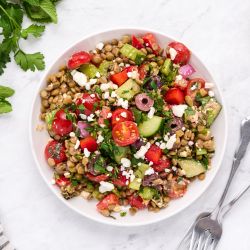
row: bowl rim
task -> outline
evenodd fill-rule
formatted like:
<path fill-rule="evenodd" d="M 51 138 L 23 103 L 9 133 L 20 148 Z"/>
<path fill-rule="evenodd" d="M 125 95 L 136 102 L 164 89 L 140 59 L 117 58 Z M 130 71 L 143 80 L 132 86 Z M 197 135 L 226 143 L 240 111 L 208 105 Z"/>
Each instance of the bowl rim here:
<path fill-rule="evenodd" d="M 61 201 L 70 209 L 74 211 L 78 214 L 96 222 L 108 225 L 119 227 L 137 227 L 149 225 L 163 221 L 170 218 L 175 215 L 176 215 L 193 204 L 197 199 L 201 197 L 212 183 L 217 175 L 221 165 L 225 152 L 227 142 L 228 138 L 228 123 L 227 110 L 220 86 L 211 73 L 210 69 L 203 62 L 200 58 L 193 50 L 189 48 L 192 54 L 201 62 L 203 66 L 211 76 L 215 82 L 218 93 L 221 98 L 221 102 L 223 109 L 223 113 L 225 124 L 224 131 L 224 135 L 225 139 L 222 146 L 222 150 L 216 165 L 218 166 L 215 170 L 214 175 L 211 180 L 202 186 L 202 191 L 197 195 L 190 199 L 189 203 L 164 216 L 164 218 L 161 217 L 152 219 L 152 220 L 144 222 L 136 222 L 127 224 L 123 224 L 113 223 L 113 220 L 101 220 L 94 216 L 90 216 L 86 213 L 80 211 L 68 202 L 63 197 L 58 194 L 53 186 L 49 184 L 47 179 L 43 172 L 40 164 L 36 156 L 34 148 L 33 137 L 32 133 L 33 115 L 33 111 L 35 104 L 37 96 L 42 85 L 46 77 L 51 69 L 55 64 L 61 55 L 67 51 L 74 48 L 76 44 L 81 42 L 94 36 L 101 35 L 108 32 L 117 31 L 124 31 L 124 35 L 128 30 L 134 30 L 142 32 L 148 32 L 161 35 L 175 41 L 181 41 L 172 36 L 167 35 L 167 34 L 156 29 L 144 28 L 146 27 L 130 26 L 125 27 L 115 27 L 90 33 L 84 36 L 80 39 L 74 41 L 68 46 L 58 55 L 55 58 L 49 65 L 43 74 L 35 91 L 32 101 L 28 120 L 29 124 L 29 142 L 31 149 L 32 155 L 37 167 L 40 174 L 47 185 L 46 186 L 54 193 L 57 198 Z"/>

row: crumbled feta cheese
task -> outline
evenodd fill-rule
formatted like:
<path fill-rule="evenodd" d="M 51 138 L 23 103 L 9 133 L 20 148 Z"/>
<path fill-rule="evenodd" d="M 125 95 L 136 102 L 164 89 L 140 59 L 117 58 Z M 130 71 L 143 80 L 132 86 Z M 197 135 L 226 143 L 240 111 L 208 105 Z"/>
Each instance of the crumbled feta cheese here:
<path fill-rule="evenodd" d="M 110 87 L 109 83 L 102 83 L 100 86 L 101 91 L 103 91 L 103 92 L 108 90 Z"/>
<path fill-rule="evenodd" d="M 74 132 L 70 132 L 69 136 L 70 134 L 70 137 L 75 137 L 75 133 Z"/>
<path fill-rule="evenodd" d="M 107 116 L 108 119 L 112 117 L 112 113 L 108 113 Z"/>
<path fill-rule="evenodd" d="M 165 170 L 166 174 L 167 173 L 171 172 L 171 170 L 167 168 Z"/>
<path fill-rule="evenodd" d="M 160 148 L 164 150 L 165 149 L 167 148 L 167 143 L 162 142 L 160 145 Z"/>
<path fill-rule="evenodd" d="M 172 61 L 174 60 L 177 54 L 177 51 L 173 48 L 170 47 L 169 50 L 170 57 Z"/>
<path fill-rule="evenodd" d="M 84 148 L 84 152 L 83 152 L 85 156 L 85 157 L 89 157 L 90 155 L 91 154 L 87 148 Z"/>
<path fill-rule="evenodd" d="M 94 121 L 94 114 L 89 114 L 91 115 L 87 117 L 88 122 Z"/>
<path fill-rule="evenodd" d="M 139 75 L 137 71 L 130 71 L 132 72 L 128 72 L 127 75 L 128 77 L 134 79 L 138 79 L 139 77 Z"/>
<path fill-rule="evenodd" d="M 90 96 L 91 98 L 95 98 L 95 94 L 91 94 Z"/>
<path fill-rule="evenodd" d="M 145 175 L 150 175 L 154 174 L 155 171 L 154 170 L 151 166 L 150 168 L 149 168 L 145 171 Z"/>
<path fill-rule="evenodd" d="M 125 168 L 129 168 L 131 165 L 131 161 L 130 160 L 126 158 L 122 158 L 121 161 L 122 166 Z"/>
<path fill-rule="evenodd" d="M 117 97 L 117 95 L 115 91 L 112 91 L 111 94 L 112 99 L 113 98 Z"/>
<path fill-rule="evenodd" d="M 164 135 L 164 139 L 163 137 L 164 141 L 168 141 L 169 140 L 169 136 L 167 135 L 168 134 Z"/>
<path fill-rule="evenodd" d="M 185 131 L 187 129 L 184 127 L 182 127 L 182 131 Z"/>
<path fill-rule="evenodd" d="M 127 64 L 124 65 L 127 67 L 129 67 L 131 65 L 127 63 Z"/>
<path fill-rule="evenodd" d="M 151 107 L 147 115 L 149 119 L 153 118 L 155 111 L 156 111 L 154 107 Z"/>
<path fill-rule="evenodd" d="M 214 93 L 211 89 L 210 91 L 209 89 L 208 94 L 210 97 L 214 97 L 215 94 Z"/>
<path fill-rule="evenodd" d="M 79 114 L 79 115 L 82 120 L 86 120 L 87 118 L 88 117 L 84 114 Z"/>
<path fill-rule="evenodd" d="M 73 147 L 77 150 L 78 149 L 80 145 L 80 141 L 78 140 L 77 139 L 75 146 Z"/>
<path fill-rule="evenodd" d="M 100 72 L 97 72 L 96 75 L 97 78 L 100 78 L 101 75 Z"/>
<path fill-rule="evenodd" d="M 80 194 L 81 197 L 87 200 L 91 197 L 91 193 L 90 193 L 86 191 L 82 191 Z"/>
<path fill-rule="evenodd" d="M 205 82 L 205 89 L 210 89 L 214 87 L 214 83 L 209 82 Z"/>
<path fill-rule="evenodd" d="M 128 179 L 126 182 L 126 185 L 130 184 L 129 183 Z"/>
<path fill-rule="evenodd" d="M 97 49 L 102 50 L 104 46 L 104 43 L 103 42 L 99 42 L 96 46 Z"/>
<path fill-rule="evenodd" d="M 187 151 L 183 151 L 179 153 L 180 157 L 187 157 L 188 153 L 187 155 Z"/>
<path fill-rule="evenodd" d="M 192 90 L 192 91 L 196 89 L 197 89 L 197 84 L 195 84 L 189 89 Z"/>
<path fill-rule="evenodd" d="M 106 167 L 107 171 L 112 172 L 113 171 L 113 167 L 112 166 L 108 166 Z"/>
<path fill-rule="evenodd" d="M 100 127 L 103 128 L 105 127 L 105 124 L 99 124 Z"/>
<path fill-rule="evenodd" d="M 156 144 L 155 142 L 156 146 L 160 147 L 158 146 L 160 146 L 160 142 L 156 142 Z"/>
<path fill-rule="evenodd" d="M 72 70 L 71 73 L 72 76 L 74 81 L 80 86 L 82 87 L 86 85 L 87 81 L 87 76 L 84 74 L 76 70 Z"/>
<path fill-rule="evenodd" d="M 124 63 L 120 63 L 119 65 L 120 67 L 124 67 Z"/>
<path fill-rule="evenodd" d="M 174 165 L 172 168 L 173 171 L 176 171 L 177 169 Z"/>
<path fill-rule="evenodd" d="M 54 178 L 51 180 L 51 184 L 54 185 L 56 184 L 56 182 Z"/>
<path fill-rule="evenodd" d="M 183 79 L 182 75 L 177 75 L 175 79 L 177 81 L 181 81 Z"/>
<path fill-rule="evenodd" d="M 135 175 L 133 174 L 131 174 L 130 177 L 130 182 L 133 182 L 134 178 L 135 180 Z"/>
<path fill-rule="evenodd" d="M 176 134 L 175 134 L 171 136 L 167 142 L 166 147 L 166 148 L 170 150 L 171 149 L 173 148 L 174 144 L 176 141 Z"/>
<path fill-rule="evenodd" d="M 192 141 L 188 141 L 188 145 L 191 146 L 195 143 Z"/>
<path fill-rule="evenodd" d="M 128 100 L 123 100 L 123 98 L 118 98 L 117 105 L 117 106 L 121 106 L 123 108 L 128 109 Z"/>
<path fill-rule="evenodd" d="M 68 172 L 64 172 L 64 176 L 67 178 L 68 178 L 72 175 Z"/>
<path fill-rule="evenodd" d="M 103 95 L 104 100 L 105 99 L 108 99 L 109 97 L 109 92 L 107 90 Z"/>
<path fill-rule="evenodd" d="M 102 142 L 104 139 L 104 138 L 100 133 L 97 138 L 97 142 L 98 144 Z"/>
<path fill-rule="evenodd" d="M 96 50 L 92 50 L 93 53 L 96 54 L 97 54 L 97 51 Z"/>
<path fill-rule="evenodd" d="M 145 146 L 141 146 L 139 150 L 134 154 L 134 157 L 137 159 L 144 159 L 145 157 L 146 152 L 147 152 L 151 145 L 149 141 Z"/>
<path fill-rule="evenodd" d="M 153 165 L 153 162 L 151 160 L 148 165 L 151 166 Z"/>
<path fill-rule="evenodd" d="M 112 191 L 114 189 L 114 185 L 111 183 L 103 181 L 100 182 L 99 191 L 100 193 L 104 193 L 110 191 Z"/>
<path fill-rule="evenodd" d="M 95 113 L 98 117 L 99 116 L 101 111 L 100 110 L 96 110 Z"/>
<path fill-rule="evenodd" d="M 127 117 L 127 113 L 126 112 L 122 112 L 120 115 L 125 118 Z"/>
<path fill-rule="evenodd" d="M 184 104 L 180 105 L 174 105 L 172 106 L 172 110 L 174 115 L 181 118 L 183 115 L 185 111 L 188 106 Z"/>
<path fill-rule="evenodd" d="M 136 165 L 141 166 L 143 164 L 140 162 Z"/>

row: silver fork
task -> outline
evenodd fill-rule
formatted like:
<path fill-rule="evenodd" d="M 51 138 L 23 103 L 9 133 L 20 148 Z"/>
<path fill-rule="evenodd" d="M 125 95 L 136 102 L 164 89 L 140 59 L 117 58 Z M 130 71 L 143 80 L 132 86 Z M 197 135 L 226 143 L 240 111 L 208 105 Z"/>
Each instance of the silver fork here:
<path fill-rule="evenodd" d="M 194 228 L 198 221 L 202 219 L 203 218 L 208 218 L 212 216 L 212 214 L 214 215 L 218 214 L 218 212 L 220 209 L 223 203 L 233 178 L 240 164 L 241 160 L 245 154 L 250 138 L 250 117 L 244 118 L 241 124 L 241 138 L 240 143 L 238 147 L 238 149 L 235 153 L 233 162 L 229 178 L 226 185 L 225 189 L 216 207 L 213 211 L 214 212 L 204 212 L 199 215 L 191 226 L 181 242 L 180 243 L 178 247 L 179 250 L 186 249 L 188 249 L 189 244 L 192 234 Z"/>

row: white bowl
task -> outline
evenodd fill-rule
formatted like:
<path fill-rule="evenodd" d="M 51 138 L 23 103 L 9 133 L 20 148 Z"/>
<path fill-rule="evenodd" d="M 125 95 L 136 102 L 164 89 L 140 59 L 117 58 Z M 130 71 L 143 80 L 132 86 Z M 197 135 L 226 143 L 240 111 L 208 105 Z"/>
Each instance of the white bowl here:
<path fill-rule="evenodd" d="M 161 47 L 165 48 L 169 42 L 175 40 L 164 34 L 156 31 L 148 30 L 137 28 L 124 28 L 122 29 L 115 29 L 87 36 L 64 51 L 60 57 L 56 59 L 54 63 L 48 69 L 41 81 L 34 100 L 30 120 L 30 138 L 32 153 L 35 159 L 38 168 L 43 178 L 56 197 L 60 199 L 64 204 L 73 210 L 86 217 L 103 223 L 119 226 L 135 226 L 144 225 L 157 222 L 170 217 L 185 209 L 197 199 L 208 187 L 212 182 L 221 164 L 224 153 L 227 137 L 227 123 L 225 105 L 220 91 L 217 84 L 214 89 L 215 95 L 218 100 L 223 106 L 223 108 L 212 127 L 212 132 L 216 141 L 216 152 L 212 160 L 212 169 L 208 171 L 205 180 L 201 182 L 197 181 L 191 183 L 185 196 L 177 200 L 173 200 L 166 209 L 162 209 L 159 213 L 153 213 L 146 210 L 138 212 L 135 216 L 128 215 L 124 217 L 117 216 L 116 220 L 102 216 L 97 212 L 95 207 L 96 201 L 87 201 L 80 197 L 77 197 L 70 200 L 65 200 L 61 195 L 59 190 L 56 186 L 51 184 L 53 173 L 49 167 L 44 157 L 44 149 L 48 141 L 49 136 L 46 130 L 41 132 L 36 132 L 36 126 L 41 123 L 39 116 L 41 106 L 40 101 L 39 91 L 46 86 L 46 80 L 48 75 L 56 72 L 61 65 L 66 64 L 68 58 L 75 52 L 82 50 L 88 50 L 93 49 L 98 42 L 109 40 L 113 38 L 119 38 L 125 34 L 131 34 L 140 35 L 149 32 L 153 33 L 156 37 Z M 209 82 L 215 82 L 208 70 L 193 51 L 190 62 L 197 71 L 196 76 L 201 76 Z"/>

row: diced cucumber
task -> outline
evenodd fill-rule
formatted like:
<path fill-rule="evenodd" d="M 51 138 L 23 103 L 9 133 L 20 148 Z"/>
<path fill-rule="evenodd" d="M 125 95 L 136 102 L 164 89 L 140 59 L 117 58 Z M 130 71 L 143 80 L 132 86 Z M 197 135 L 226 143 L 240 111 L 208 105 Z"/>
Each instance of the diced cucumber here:
<path fill-rule="evenodd" d="M 168 58 L 164 61 L 164 63 L 161 68 L 161 72 L 166 76 L 170 73 L 172 64 L 171 60 Z"/>
<path fill-rule="evenodd" d="M 136 178 L 129 184 L 129 188 L 136 190 L 139 190 L 141 185 L 142 179 L 144 178 L 145 172 L 149 167 L 149 165 L 142 163 L 141 164 L 135 172 L 135 174 Z"/>
<path fill-rule="evenodd" d="M 53 111 L 46 113 L 45 120 L 45 121 L 49 130 L 51 129 L 52 123 L 54 119 L 55 113 L 56 115 L 57 110 L 53 110 Z"/>
<path fill-rule="evenodd" d="M 207 150 L 204 148 L 198 148 L 196 149 L 196 153 L 197 157 L 199 155 L 206 155 L 207 154 Z"/>
<path fill-rule="evenodd" d="M 130 148 L 128 147 L 122 147 L 116 146 L 118 147 L 115 147 L 113 152 L 115 161 L 119 164 L 121 163 L 121 159 L 123 158 L 127 158 L 126 157 L 130 152 Z"/>
<path fill-rule="evenodd" d="M 139 190 L 141 185 L 142 179 L 140 178 L 136 178 L 131 182 L 129 184 L 129 188 L 133 189 L 134 190 Z"/>
<path fill-rule="evenodd" d="M 177 161 L 179 165 L 185 172 L 186 177 L 189 178 L 193 177 L 205 172 L 206 170 L 205 166 L 200 162 L 192 159 L 178 159 Z"/>
<path fill-rule="evenodd" d="M 128 80 L 116 90 L 116 94 L 120 97 L 129 100 L 131 100 L 134 96 L 135 95 L 140 92 L 140 87 L 134 80 L 130 79 Z"/>
<path fill-rule="evenodd" d="M 131 45 L 130 44 L 127 44 L 123 45 L 123 46 L 120 51 L 122 55 L 132 60 L 137 64 L 140 65 L 143 61 L 145 58 L 146 57 L 144 53 L 142 53 L 142 52 Z"/>
<path fill-rule="evenodd" d="M 100 64 L 100 65 L 98 70 L 102 77 L 103 76 L 107 76 L 108 69 L 112 63 L 112 62 L 105 60 Z"/>
<path fill-rule="evenodd" d="M 153 199 L 153 198 L 157 193 L 156 189 L 149 187 L 143 187 L 142 191 L 138 194 L 142 197 L 140 198 L 143 198 L 145 200 L 149 200 Z"/>
<path fill-rule="evenodd" d="M 153 116 L 152 118 L 145 121 L 140 124 L 139 125 L 138 127 L 140 135 L 144 137 L 149 137 L 153 135 L 160 129 L 162 122 L 163 118 L 158 116 Z"/>
<path fill-rule="evenodd" d="M 97 72 L 98 72 L 98 68 L 95 65 L 91 64 L 83 64 L 80 68 L 79 70 L 90 78 L 94 78 L 95 77 Z"/>
<path fill-rule="evenodd" d="M 203 109 L 204 113 L 205 113 L 205 117 L 204 117 L 207 123 L 206 124 L 207 127 L 210 127 L 220 112 L 222 107 L 215 99 L 216 98 L 211 98 L 205 105 Z"/>

